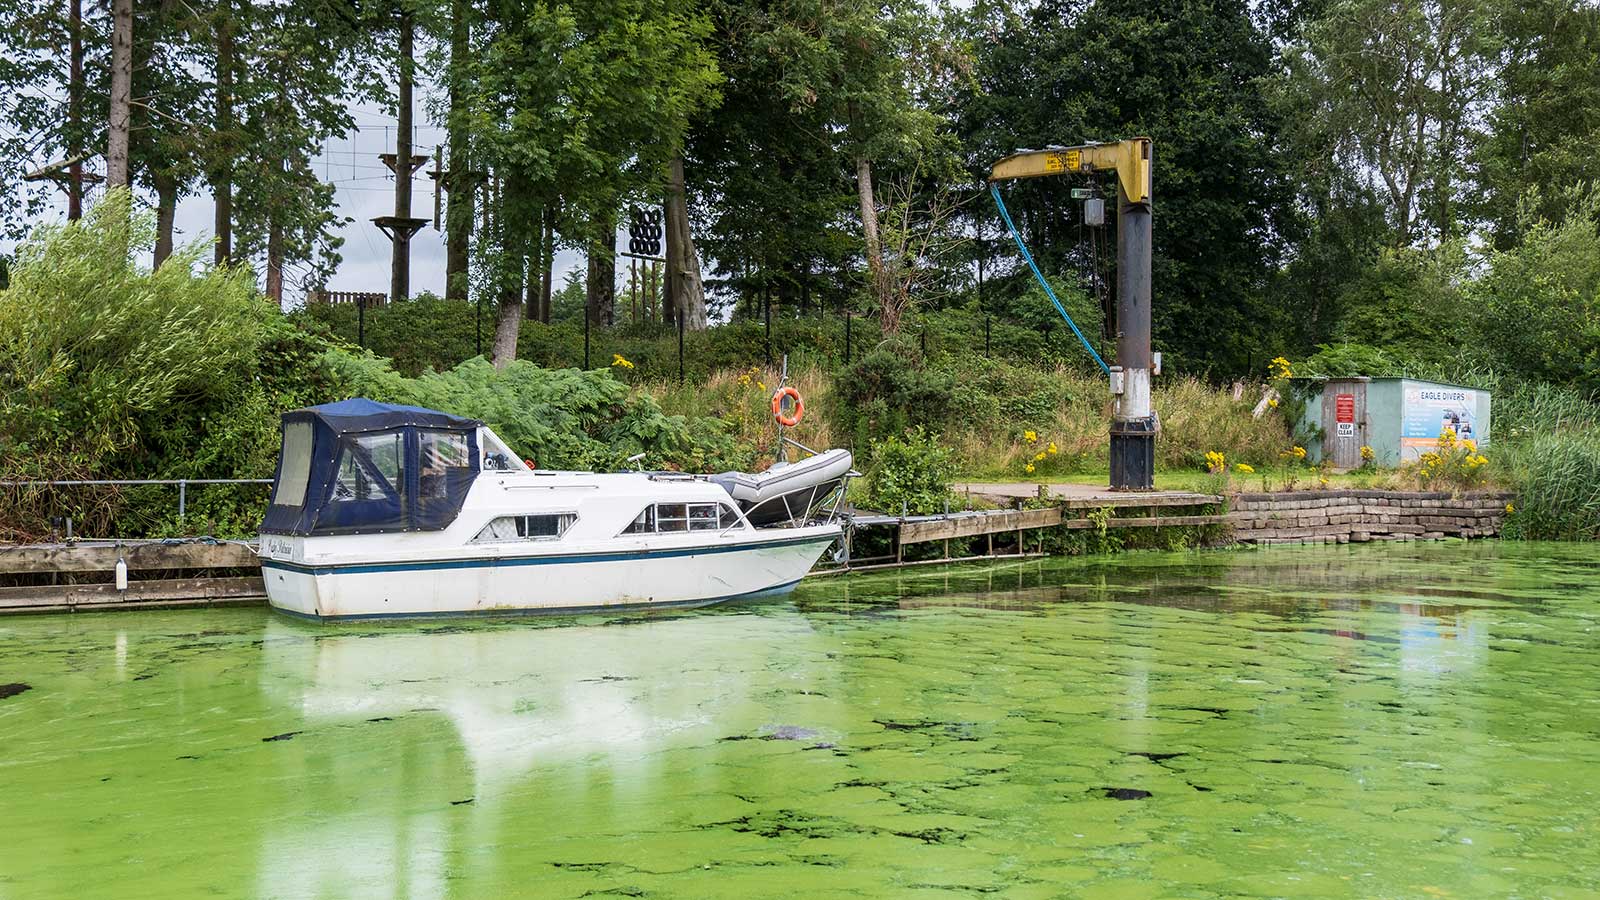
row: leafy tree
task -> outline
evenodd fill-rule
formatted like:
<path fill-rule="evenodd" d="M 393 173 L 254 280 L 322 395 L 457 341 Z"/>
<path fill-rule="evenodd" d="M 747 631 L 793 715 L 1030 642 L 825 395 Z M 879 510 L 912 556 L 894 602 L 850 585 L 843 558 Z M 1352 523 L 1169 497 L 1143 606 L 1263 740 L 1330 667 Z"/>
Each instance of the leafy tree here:
<path fill-rule="evenodd" d="M 557 6 L 519 0 L 497 0 L 488 5 L 484 26 L 488 38 L 471 74 L 471 123 L 486 164 L 504 188 L 495 192 L 487 252 L 481 252 L 487 287 L 498 299 L 495 363 L 505 365 L 514 355 L 529 256 L 536 259 L 544 213 L 560 202 L 563 234 L 581 236 L 608 271 L 617 212 L 626 196 L 660 189 L 668 159 L 679 150 L 689 114 L 712 99 L 717 76 L 713 60 L 699 44 L 710 27 L 705 17 L 638 0 L 590 0 Z M 599 286 L 614 280 L 589 278 L 590 316 L 599 322 L 609 314 L 597 301 Z"/>
<path fill-rule="evenodd" d="M 1241 1 L 1222 0 L 1150 6 L 1125 0 L 1101 0 L 1083 9 L 1062 0 L 1049 0 L 1025 11 L 979 5 L 986 18 L 970 27 L 980 30 L 975 92 L 961 98 L 961 127 L 978 173 L 1013 149 L 1145 135 L 1154 139 L 1154 339 L 1176 369 L 1241 371 L 1253 354 L 1258 360 L 1280 326 L 1278 312 L 1265 295 L 1297 227 L 1288 167 L 1274 140 L 1282 125 L 1264 89 L 1273 64 L 1272 47 Z M 1084 269 L 1078 204 L 1069 198 L 1070 180 L 1053 178 L 1007 186 L 1008 203 L 1047 274 L 1063 274 Z"/>
<path fill-rule="evenodd" d="M 1478 124 L 1492 105 L 1495 84 L 1493 64 L 1502 44 L 1494 22 L 1499 8 L 1490 0 L 1336 0 L 1306 28 L 1305 37 L 1287 48 L 1285 60 L 1290 78 L 1308 100 L 1308 110 L 1326 136 L 1333 161 L 1356 173 L 1387 201 L 1394 247 L 1460 234 L 1464 219 L 1462 205 L 1470 190 L 1468 156 L 1481 137 Z"/>
<path fill-rule="evenodd" d="M 1412 363 L 1441 364 L 1466 356 L 1478 357 L 1472 330 L 1472 318 L 1460 293 L 1467 265 L 1461 246 L 1452 243 L 1432 250 L 1387 249 L 1370 268 L 1364 270 L 1346 287 L 1340 302 L 1344 313 L 1335 335 L 1341 343 L 1381 347 L 1390 357 Z"/>
<path fill-rule="evenodd" d="M 1600 390 L 1600 224 L 1600 193 L 1570 192 L 1565 199 L 1566 216 L 1555 222 L 1541 218 L 1531 204 L 1523 207 L 1520 241 L 1512 248 L 1489 253 L 1486 274 L 1471 287 L 1471 300 L 1480 313 L 1478 338 L 1492 354 L 1498 369 L 1527 378 L 1577 386 L 1587 391 Z"/>
<path fill-rule="evenodd" d="M 1488 117 L 1489 133 L 1475 153 L 1478 215 L 1488 224 L 1498 247 L 1506 248 L 1516 241 L 1524 221 L 1522 207 L 1530 191 L 1538 191 L 1534 203 L 1538 217 L 1560 222 L 1575 194 L 1563 189 L 1600 180 L 1600 53 L 1600 6 L 1575 0 L 1534 0 L 1499 7 L 1498 26 L 1504 36 L 1498 103 Z"/>

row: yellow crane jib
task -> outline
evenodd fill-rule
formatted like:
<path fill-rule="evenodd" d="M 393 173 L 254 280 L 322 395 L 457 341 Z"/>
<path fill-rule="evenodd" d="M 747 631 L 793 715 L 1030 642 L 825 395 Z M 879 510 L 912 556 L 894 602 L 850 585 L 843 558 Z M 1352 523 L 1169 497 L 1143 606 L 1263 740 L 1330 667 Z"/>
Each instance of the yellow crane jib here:
<path fill-rule="evenodd" d="M 1151 198 L 1151 139 L 1146 136 L 1114 142 L 1020 151 L 995 162 L 989 178 L 990 182 L 1057 175 L 1111 171 L 1116 174 L 1123 193 L 1130 203 L 1149 203 Z"/>
<path fill-rule="evenodd" d="M 1113 490 L 1151 490 L 1153 486 L 1155 443 L 1161 425 L 1151 405 L 1151 377 L 1156 370 L 1151 338 L 1152 262 L 1153 250 L 1151 140 L 1145 136 L 1115 142 L 1019 151 L 996 162 L 991 171 L 989 188 L 1002 218 L 1040 285 L 1094 358 L 1106 369 L 1114 399 L 1110 426 L 1109 473 Z M 1005 208 L 998 185 L 1000 181 L 1050 176 L 1098 173 L 1111 170 L 1118 178 L 1116 296 L 1116 365 L 1107 366 L 1071 320 L 1038 267 Z"/>

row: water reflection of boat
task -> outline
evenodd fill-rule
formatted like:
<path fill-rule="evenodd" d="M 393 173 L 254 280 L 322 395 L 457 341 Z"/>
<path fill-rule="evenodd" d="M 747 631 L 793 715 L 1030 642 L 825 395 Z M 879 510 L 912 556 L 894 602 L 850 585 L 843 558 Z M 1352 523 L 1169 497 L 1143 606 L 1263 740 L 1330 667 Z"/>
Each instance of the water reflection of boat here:
<path fill-rule="evenodd" d="M 452 631 L 374 631 L 328 635 L 291 622 L 269 622 L 264 649 L 263 689 L 298 708 L 307 727 L 366 723 L 415 715 L 447 718 L 458 736 L 481 796 L 521 778 L 534 768 L 599 755 L 634 761 L 670 744 L 712 742 L 737 725 L 713 721 L 711 712 L 722 706 L 747 707 L 752 687 L 744 673 L 792 654 L 803 660 L 821 656 L 806 652 L 811 632 L 792 617 L 740 615 L 644 620 L 618 624 L 547 627 L 465 625 Z"/>
<path fill-rule="evenodd" d="M 797 463 L 761 483 L 786 513 L 785 526 L 762 528 L 735 505 L 737 485 L 721 486 L 702 476 L 638 472 L 609 474 L 537 471 L 524 464 L 482 423 L 426 409 L 350 400 L 284 414 L 282 450 L 271 504 L 261 528 L 262 570 L 270 603 L 282 611 L 317 619 L 533 611 L 573 611 L 624 606 L 687 606 L 790 591 L 842 531 L 829 515 L 819 516 L 824 494 L 839 495 L 849 470 L 849 453 L 835 450 L 816 464 Z"/>

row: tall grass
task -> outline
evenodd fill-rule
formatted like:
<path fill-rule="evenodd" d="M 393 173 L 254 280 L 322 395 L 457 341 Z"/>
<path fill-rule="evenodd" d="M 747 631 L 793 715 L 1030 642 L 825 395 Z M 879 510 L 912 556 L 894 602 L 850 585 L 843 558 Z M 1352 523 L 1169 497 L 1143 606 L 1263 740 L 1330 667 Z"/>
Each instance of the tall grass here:
<path fill-rule="evenodd" d="M 1593 540 L 1600 537 L 1600 429 L 1585 429 L 1535 433 L 1521 438 L 1506 449 L 1504 465 L 1515 475 L 1516 496 L 1514 513 L 1507 520 L 1505 531 L 1507 537 L 1526 539 Z"/>
<path fill-rule="evenodd" d="M 948 407 L 935 413 L 942 442 L 954 450 L 961 472 L 967 476 L 1013 478 L 1105 472 L 1111 400 L 1103 377 L 1068 367 L 1038 367 L 967 357 L 945 370 L 953 380 Z M 1274 461 L 1289 439 L 1282 417 L 1274 411 L 1256 420 L 1251 413 L 1257 397 L 1235 401 L 1227 392 L 1186 377 L 1159 385 L 1153 397 L 1165 429 L 1158 443 L 1158 465 L 1167 469 L 1203 467 L 1206 451 L 1221 450 L 1232 460 L 1260 465 Z M 715 372 L 703 384 L 651 381 L 641 385 L 669 415 L 718 417 L 758 468 L 771 460 L 776 435 L 769 404 L 778 374 L 773 369 L 751 368 Z M 831 430 L 826 410 L 835 400 L 834 375 L 819 366 L 791 367 L 789 382 L 807 398 L 807 416 L 789 436 L 818 450 L 850 439 Z M 1030 474 L 1024 468 L 1052 442 L 1057 449 Z M 867 448 L 858 447 L 858 466 L 868 465 Z"/>
<path fill-rule="evenodd" d="M 777 432 L 769 401 L 779 382 L 780 373 L 776 369 L 749 368 L 715 371 L 702 383 L 679 384 L 675 381 L 646 381 L 639 389 L 652 396 L 666 414 L 720 419 L 735 444 L 741 467 L 751 471 L 762 471 L 776 459 Z M 786 433 L 789 438 L 814 449 L 821 450 L 833 447 L 833 437 L 825 414 L 832 381 L 822 368 L 814 366 L 795 367 L 792 361 L 787 383 L 801 392 L 807 408 L 801 422 Z"/>

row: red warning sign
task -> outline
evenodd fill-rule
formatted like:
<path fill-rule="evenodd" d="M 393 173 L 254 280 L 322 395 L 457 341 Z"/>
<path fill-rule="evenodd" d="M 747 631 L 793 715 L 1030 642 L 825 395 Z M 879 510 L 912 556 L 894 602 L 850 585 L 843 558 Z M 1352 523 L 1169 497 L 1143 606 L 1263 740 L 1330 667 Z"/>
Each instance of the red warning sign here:
<path fill-rule="evenodd" d="M 1336 422 L 1341 423 L 1355 423 L 1355 399 L 1353 394 L 1337 394 L 1336 399 Z"/>

